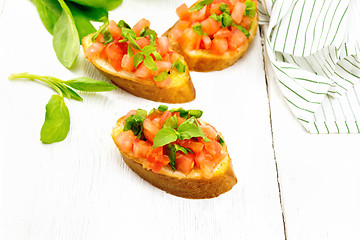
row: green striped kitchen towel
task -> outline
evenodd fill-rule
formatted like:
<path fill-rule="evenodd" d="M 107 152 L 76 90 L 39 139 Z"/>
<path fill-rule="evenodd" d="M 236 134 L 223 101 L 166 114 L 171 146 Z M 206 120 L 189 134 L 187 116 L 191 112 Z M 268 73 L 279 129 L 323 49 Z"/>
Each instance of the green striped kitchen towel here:
<path fill-rule="evenodd" d="M 349 28 L 353 22 L 351 18 L 353 9 L 359 9 L 360 5 L 357 1 L 341 0 L 259 0 L 258 10 L 259 14 L 259 23 L 265 32 L 265 45 L 267 56 L 277 79 L 278 84 L 291 110 L 307 130 L 311 133 L 360 133 L 360 89 L 360 48 L 355 36 Z"/>

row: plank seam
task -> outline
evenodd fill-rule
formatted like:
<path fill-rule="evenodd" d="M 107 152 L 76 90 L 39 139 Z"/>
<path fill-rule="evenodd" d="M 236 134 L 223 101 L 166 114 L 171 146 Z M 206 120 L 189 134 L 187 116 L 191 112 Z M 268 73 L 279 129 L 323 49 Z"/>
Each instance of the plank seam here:
<path fill-rule="evenodd" d="M 274 145 L 274 139 L 273 130 L 272 119 L 271 110 L 270 99 L 270 95 L 269 91 L 270 91 L 268 78 L 266 68 L 265 56 L 266 58 L 265 51 L 265 34 L 261 27 L 259 27 L 259 29 L 261 40 L 262 49 L 263 61 L 263 66 L 265 75 L 266 89 L 268 101 L 269 113 L 269 117 L 271 133 L 272 142 L 272 146 L 274 157 L 274 161 L 275 165 L 277 182 L 278 188 L 279 201 L 280 203 L 283 226 L 284 236 L 285 240 L 287 240 L 287 231 L 285 217 L 285 213 L 282 199 L 281 188 L 280 186 L 278 166 L 276 157 L 276 153 Z"/>

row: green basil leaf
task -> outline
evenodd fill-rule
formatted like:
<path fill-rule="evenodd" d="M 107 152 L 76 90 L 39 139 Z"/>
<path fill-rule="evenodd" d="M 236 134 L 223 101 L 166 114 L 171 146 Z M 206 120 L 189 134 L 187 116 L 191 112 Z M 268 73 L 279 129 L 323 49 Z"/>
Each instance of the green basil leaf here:
<path fill-rule="evenodd" d="M 163 146 L 172 142 L 176 141 L 178 137 L 175 130 L 171 128 L 161 128 L 155 136 L 154 141 L 152 148 Z"/>
<path fill-rule="evenodd" d="M 109 91 L 119 88 L 116 86 L 108 83 L 104 81 L 96 80 L 90 78 L 84 77 L 78 77 L 80 78 L 75 78 L 70 80 L 64 81 L 62 82 L 65 84 L 77 90 L 88 92 L 100 92 Z"/>
<path fill-rule="evenodd" d="M 189 117 L 188 116 L 188 111 L 183 109 L 184 108 L 179 108 L 177 109 L 171 109 L 168 111 L 173 112 L 178 112 L 180 113 L 180 117 L 185 118 Z"/>
<path fill-rule="evenodd" d="M 175 170 L 176 160 L 176 151 L 174 146 L 170 144 L 168 144 L 166 150 L 166 154 L 169 158 L 170 159 L 170 163 L 169 163 L 173 170 Z"/>
<path fill-rule="evenodd" d="M 153 113 L 155 113 L 153 112 L 157 109 L 153 108 L 149 111 L 149 114 L 147 115 L 151 115 Z"/>
<path fill-rule="evenodd" d="M 153 30 L 152 30 L 147 27 L 143 28 L 145 29 L 143 33 L 140 34 L 140 36 L 144 37 L 149 36 L 150 40 L 150 45 L 155 46 L 156 44 L 157 33 Z"/>
<path fill-rule="evenodd" d="M 69 99 L 75 99 L 73 100 L 83 101 L 83 99 L 75 92 L 70 88 L 62 84 L 61 82 L 55 81 L 53 79 L 49 79 L 49 81 L 53 84 L 61 91 L 63 96 Z"/>
<path fill-rule="evenodd" d="M 121 20 L 118 22 L 118 26 L 121 30 L 122 28 L 131 29 L 131 27 L 123 20 Z"/>
<path fill-rule="evenodd" d="M 53 36 L 53 45 L 56 55 L 58 59 L 66 68 L 70 68 L 75 62 L 79 52 L 80 48 L 80 41 L 77 30 L 75 25 L 74 20 L 69 9 L 63 0 L 59 0 L 63 10 L 61 15 L 54 27 Z"/>
<path fill-rule="evenodd" d="M 113 41 L 113 38 L 109 30 L 110 29 L 105 29 L 103 32 L 104 42 L 105 40 L 104 44 L 107 44 Z"/>
<path fill-rule="evenodd" d="M 156 51 L 156 47 L 155 47 L 151 45 L 147 45 L 146 47 L 145 45 L 141 51 L 143 52 L 143 54 L 149 55 L 155 51 Z"/>
<path fill-rule="evenodd" d="M 62 10 L 61 6 L 57 0 L 33 0 L 33 4 L 34 3 L 36 7 L 42 22 L 45 27 L 50 34 L 53 34 L 53 30 L 55 25 L 59 18 L 62 12 Z"/>
<path fill-rule="evenodd" d="M 176 144 L 173 145 L 175 149 L 175 152 L 180 151 L 184 153 L 184 154 L 188 154 L 188 150 L 180 145 Z"/>
<path fill-rule="evenodd" d="M 164 71 L 160 73 L 156 76 L 153 76 L 154 80 L 157 81 L 162 81 L 168 78 L 169 76 L 168 72 L 166 71 Z"/>
<path fill-rule="evenodd" d="M 225 142 L 223 138 L 220 136 L 219 137 L 219 142 L 221 145 L 222 146 L 223 146 Z"/>
<path fill-rule="evenodd" d="M 157 67 L 152 57 L 148 55 L 145 55 L 144 62 L 145 66 L 149 69 L 153 71 L 157 71 Z"/>
<path fill-rule="evenodd" d="M 147 111 L 142 109 L 137 109 L 137 113 L 136 116 L 139 116 L 142 122 L 143 121 L 145 120 L 147 115 Z"/>
<path fill-rule="evenodd" d="M 211 18 L 218 22 L 221 22 L 221 16 L 216 15 L 218 14 L 213 13 L 210 15 L 210 19 Z"/>
<path fill-rule="evenodd" d="M 204 111 L 198 110 L 189 110 L 188 113 L 189 116 L 192 116 L 196 118 L 200 118 L 202 116 L 203 112 Z"/>
<path fill-rule="evenodd" d="M 246 7 L 244 15 L 247 16 L 251 17 L 251 18 L 255 16 L 256 12 L 256 6 L 255 2 L 254 2 L 251 0 L 246 0 L 245 3 Z"/>
<path fill-rule="evenodd" d="M 158 110 L 162 111 L 163 112 L 167 110 L 168 108 L 168 106 L 164 105 L 159 105 Z"/>
<path fill-rule="evenodd" d="M 250 34 L 248 30 L 240 25 L 234 24 L 233 22 L 233 26 L 234 26 L 240 30 L 240 31 L 244 33 L 247 38 L 249 38 Z"/>
<path fill-rule="evenodd" d="M 122 0 L 85 0 L 71 0 L 69 1 L 75 2 L 79 4 L 91 7 L 98 8 L 104 8 L 109 11 L 114 9 L 119 6 L 122 2 Z"/>
<path fill-rule="evenodd" d="M 190 139 L 194 137 L 202 137 L 206 143 L 207 142 L 210 141 L 204 134 L 202 130 L 198 125 L 196 120 L 194 119 L 196 118 L 191 118 L 181 124 L 180 125 L 177 129 L 177 131 L 180 135 L 179 139 L 182 140 L 186 139 Z"/>
<path fill-rule="evenodd" d="M 222 4 L 224 3 L 220 4 L 219 10 L 222 12 L 223 12 L 227 11 L 229 14 L 229 8 L 227 4 Z"/>
<path fill-rule="evenodd" d="M 58 95 L 53 95 L 46 106 L 45 120 L 41 130 L 41 136 L 40 140 L 44 143 L 51 144 L 49 143 L 59 142 L 65 139 L 69 131 L 70 127 L 70 117 L 68 109 L 64 102 L 64 98 Z"/>
<path fill-rule="evenodd" d="M 201 24 L 197 24 L 199 25 L 194 25 L 192 28 L 194 32 L 201 36 L 206 36 L 209 34 L 207 34 L 203 31 L 202 26 Z"/>
<path fill-rule="evenodd" d="M 126 34 L 126 37 L 124 37 L 128 39 L 130 44 L 133 48 L 137 50 L 141 50 L 140 46 L 136 43 L 134 39 L 130 34 Z"/>
<path fill-rule="evenodd" d="M 162 61 L 162 57 L 160 53 L 155 50 L 155 51 L 152 52 L 152 53 L 154 56 L 156 60 Z"/>
<path fill-rule="evenodd" d="M 137 68 L 144 59 L 144 57 L 143 53 L 139 52 L 137 53 L 136 53 L 133 60 L 133 64 L 135 68 L 136 70 Z"/>
<path fill-rule="evenodd" d="M 198 3 L 188 11 L 192 12 L 197 11 L 202 9 L 204 6 L 209 5 L 214 1 L 212 0 L 205 0 L 201 1 Z"/>
<path fill-rule="evenodd" d="M 134 31 L 131 29 L 129 29 L 124 27 L 120 29 L 122 30 L 122 36 L 127 39 L 129 40 L 129 35 L 132 39 L 136 39 L 136 35 Z"/>
<path fill-rule="evenodd" d="M 96 31 L 92 37 L 92 41 L 95 42 L 96 38 L 106 29 L 109 24 L 109 23 L 108 19 L 107 21 L 105 21 L 103 25 Z"/>
<path fill-rule="evenodd" d="M 185 63 L 184 65 L 180 59 L 177 59 L 172 65 L 171 67 L 174 68 L 174 67 L 181 73 L 185 72 L 186 67 Z"/>
<path fill-rule="evenodd" d="M 78 32 L 80 44 L 81 44 L 81 39 L 86 36 L 96 31 L 95 27 L 92 25 L 89 19 L 80 9 L 76 7 L 74 3 L 68 2 L 68 7 L 70 8 L 72 16 L 73 16 L 76 28 Z"/>
<path fill-rule="evenodd" d="M 132 49 L 130 43 L 128 46 L 127 54 L 131 57 L 132 57 L 134 53 Z"/>
<path fill-rule="evenodd" d="M 178 125 L 177 116 L 175 115 L 173 116 L 168 118 L 163 125 L 162 128 L 171 128 L 176 129 Z"/>
<path fill-rule="evenodd" d="M 225 13 L 221 14 L 221 18 L 222 26 L 225 27 L 229 27 L 231 25 L 232 21 L 231 15 L 229 13 L 223 12 Z"/>
<path fill-rule="evenodd" d="M 139 109 L 138 108 L 136 115 L 130 115 L 125 121 L 125 123 L 123 131 L 127 131 L 129 130 L 133 131 L 134 135 L 139 139 L 141 138 L 143 127 L 143 122 L 146 118 L 147 113 L 145 110 Z"/>

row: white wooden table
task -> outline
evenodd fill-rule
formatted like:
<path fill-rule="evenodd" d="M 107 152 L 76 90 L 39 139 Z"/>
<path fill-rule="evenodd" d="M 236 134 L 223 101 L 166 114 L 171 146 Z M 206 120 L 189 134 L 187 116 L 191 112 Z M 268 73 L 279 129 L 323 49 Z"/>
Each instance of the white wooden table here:
<path fill-rule="evenodd" d="M 203 118 L 222 132 L 228 145 L 238 182 L 232 190 L 214 199 L 202 200 L 189 200 L 173 196 L 155 188 L 134 174 L 124 163 L 110 136 L 111 131 L 117 119 L 131 109 L 142 108 L 148 110 L 160 104 L 135 97 L 121 90 L 96 94 L 83 94 L 84 102 L 66 101 L 71 117 L 71 128 L 68 136 L 63 142 L 47 145 L 40 143 L 40 130 L 44 120 L 45 106 L 54 92 L 44 85 L 24 80 L 8 81 L 7 77 L 12 73 L 28 71 L 39 75 L 52 75 L 66 80 L 76 76 L 84 76 L 106 80 L 85 59 L 81 52 L 74 68 L 70 72 L 58 62 L 52 48 L 52 36 L 45 30 L 31 1 L 25 0 L 0 0 L 0 107 L 0 239 L 12 240 L 25 239 L 39 240 L 58 239 L 272 239 L 303 239 L 360 239 L 360 135 L 309 135 L 289 111 L 270 70 L 265 75 L 260 34 L 257 35 L 247 54 L 233 66 L 225 70 L 211 73 L 191 73 L 198 97 L 192 103 L 182 104 L 184 108 L 198 108 L 204 111 Z M 148 19 L 160 35 L 176 21 L 175 9 L 183 0 L 125 0 L 121 6 L 110 13 L 110 19 L 118 20 L 123 19 L 132 25 L 143 16 Z"/>

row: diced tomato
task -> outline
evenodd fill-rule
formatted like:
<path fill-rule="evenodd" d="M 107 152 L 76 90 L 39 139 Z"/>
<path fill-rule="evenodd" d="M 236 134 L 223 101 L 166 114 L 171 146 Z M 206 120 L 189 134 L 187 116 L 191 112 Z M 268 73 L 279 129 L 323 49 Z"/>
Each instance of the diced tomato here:
<path fill-rule="evenodd" d="M 134 156 L 138 158 L 143 158 L 144 160 L 147 156 L 147 154 L 151 149 L 152 147 L 150 143 L 143 141 L 144 140 L 135 139 L 133 143 L 133 152 Z"/>
<path fill-rule="evenodd" d="M 210 16 L 213 12 L 214 13 L 218 15 L 222 14 L 221 10 L 219 8 L 221 4 L 222 3 L 212 3 L 210 9 Z"/>
<path fill-rule="evenodd" d="M 231 31 L 226 27 L 223 27 L 223 28 L 218 31 L 218 32 L 214 34 L 214 37 L 225 37 L 223 38 L 231 37 L 232 35 Z"/>
<path fill-rule="evenodd" d="M 214 159 L 219 157 L 220 155 L 221 157 L 221 151 L 222 147 L 220 143 L 217 141 L 213 140 L 209 142 L 205 142 L 205 149 L 209 152 L 207 153 L 211 154 Z"/>
<path fill-rule="evenodd" d="M 200 125 L 200 127 L 204 133 L 206 137 L 210 139 L 210 140 L 214 140 L 217 139 L 218 134 L 215 128 L 209 124 L 205 125 Z"/>
<path fill-rule="evenodd" d="M 131 57 L 127 54 L 126 53 L 123 57 L 121 64 L 121 67 L 125 70 L 129 72 L 134 72 L 135 70 L 134 64 L 133 63 L 134 55 Z"/>
<path fill-rule="evenodd" d="M 137 40 L 134 41 L 140 46 L 138 47 L 142 48 L 150 44 L 150 42 L 147 38 L 141 37 L 143 38 L 140 38 Z"/>
<path fill-rule="evenodd" d="M 119 43 L 117 42 L 112 42 L 107 45 L 106 44 L 105 53 L 110 63 L 116 71 L 120 71 L 122 69 L 121 66 L 123 56 L 125 53 L 122 49 Z"/>
<path fill-rule="evenodd" d="M 172 116 L 171 112 L 167 110 L 166 110 L 161 117 L 160 120 L 159 125 L 160 123 L 160 128 L 161 128 L 168 118 Z"/>
<path fill-rule="evenodd" d="M 186 140 L 177 140 L 177 143 L 182 146 L 186 148 L 188 148 L 196 154 L 197 154 L 204 149 L 204 144 L 200 142 L 197 142 L 193 140 L 189 139 L 184 139 Z"/>
<path fill-rule="evenodd" d="M 156 86 L 163 88 L 166 88 L 171 86 L 172 81 L 171 77 L 169 77 L 161 81 L 154 81 Z"/>
<path fill-rule="evenodd" d="M 207 19 L 203 21 L 200 23 L 204 32 L 210 35 L 212 35 L 214 34 L 221 29 L 221 24 L 213 19 L 211 18 L 207 18 Z"/>
<path fill-rule="evenodd" d="M 160 56 L 165 56 L 165 55 L 169 50 L 169 45 L 168 38 L 164 36 L 161 37 L 156 40 L 156 45 L 158 52 L 162 55 Z"/>
<path fill-rule="evenodd" d="M 232 32 L 232 36 L 228 38 L 228 43 L 229 49 L 233 50 L 238 48 L 239 47 L 247 41 L 247 38 L 244 33 L 239 30 L 238 29 L 234 27 L 231 32 Z"/>
<path fill-rule="evenodd" d="M 202 36 L 202 46 L 204 46 L 199 48 L 206 49 L 210 49 L 211 47 L 211 40 L 209 36 L 207 34 L 206 36 Z"/>
<path fill-rule="evenodd" d="M 136 77 L 144 79 L 148 79 L 152 77 L 153 75 L 153 71 L 148 68 L 142 63 L 141 63 L 135 71 L 135 73 Z"/>
<path fill-rule="evenodd" d="M 113 40 L 117 41 L 122 37 L 122 33 L 121 29 L 120 29 L 115 21 L 111 20 L 109 23 L 108 27 L 109 31 L 113 38 Z"/>
<path fill-rule="evenodd" d="M 167 61 L 160 61 L 156 60 L 154 61 L 156 66 L 157 66 L 157 71 L 155 72 L 155 76 L 156 76 L 160 73 L 164 71 L 170 71 L 171 67 L 171 63 Z"/>
<path fill-rule="evenodd" d="M 175 166 L 176 170 L 177 170 L 187 175 L 190 173 L 194 166 L 195 155 L 190 153 L 186 154 L 183 153 L 178 151 L 176 154 L 176 162 Z"/>
<path fill-rule="evenodd" d="M 226 38 L 218 37 L 217 37 L 213 39 L 211 49 L 214 54 L 216 54 L 221 55 L 225 53 L 228 48 L 228 43 Z"/>
<path fill-rule="evenodd" d="M 231 14 L 231 16 L 233 20 L 236 24 L 240 24 L 246 8 L 246 5 L 243 3 L 239 2 L 237 3 L 236 3 L 233 10 Z"/>
<path fill-rule="evenodd" d="M 235 5 L 235 4 L 240 0 L 229 0 L 234 7 Z"/>
<path fill-rule="evenodd" d="M 183 60 L 183 57 L 179 54 L 175 52 L 170 52 L 170 62 L 173 63 L 177 61 L 175 60 L 181 59 L 179 60 Z"/>
<path fill-rule="evenodd" d="M 243 16 L 243 17 L 240 24 L 241 26 L 248 30 L 250 29 L 252 21 L 252 20 L 253 19 L 248 16 Z"/>
<path fill-rule="evenodd" d="M 160 129 L 160 128 L 159 124 L 150 119 L 146 118 L 143 123 L 143 131 L 146 138 L 152 142 L 154 142 L 154 138 L 157 133 Z"/>
<path fill-rule="evenodd" d="M 189 28 L 190 23 L 189 21 L 181 20 L 179 20 L 176 24 L 175 28 L 181 30 L 183 30 L 187 28 L 188 26 Z"/>
<path fill-rule="evenodd" d="M 132 30 L 135 32 L 136 36 L 139 36 L 141 31 L 146 27 L 150 27 L 150 21 L 146 19 L 142 18 L 144 19 L 142 19 L 133 26 Z"/>
<path fill-rule="evenodd" d="M 181 39 L 183 32 L 184 31 L 176 28 L 173 28 L 170 32 L 169 38 L 173 40 L 171 41 L 175 41 L 177 42 Z"/>
<path fill-rule="evenodd" d="M 97 38 L 96 37 L 96 42 L 100 42 L 104 43 L 105 42 L 104 38 L 102 34 L 99 34 Z"/>
<path fill-rule="evenodd" d="M 120 134 L 116 136 L 114 140 L 117 145 L 121 147 L 119 148 L 126 153 L 132 153 L 133 147 L 133 143 L 136 138 L 136 137 L 132 131 L 130 130 L 128 131 L 123 131 L 119 133 Z"/>
<path fill-rule="evenodd" d="M 183 4 L 179 6 L 176 10 L 176 12 L 180 19 L 185 20 L 183 19 L 188 19 L 190 15 L 189 9 L 187 5 L 184 2 Z"/>
<path fill-rule="evenodd" d="M 199 49 L 200 44 L 201 40 L 201 36 L 194 32 L 192 28 L 188 28 L 186 29 L 185 29 L 183 34 L 181 38 L 181 43 L 182 47 L 190 50 Z"/>
<path fill-rule="evenodd" d="M 155 148 L 151 148 L 147 155 L 147 168 L 152 170 L 154 172 L 159 172 L 163 166 L 167 165 L 170 161 L 169 157 L 165 155 L 163 155 L 163 147 L 159 147 Z"/>
<path fill-rule="evenodd" d="M 152 121 L 156 118 L 160 118 L 162 115 L 164 113 L 158 110 L 156 108 L 151 114 L 147 116 L 147 120 L 148 119 Z"/>
<path fill-rule="evenodd" d="M 204 20 L 206 15 L 206 9 L 204 6 L 201 10 L 192 12 L 191 11 L 190 16 L 189 18 L 190 22 L 196 21 L 199 22 Z"/>
<path fill-rule="evenodd" d="M 201 171 L 204 177 L 210 178 L 211 177 L 213 172 L 214 166 L 212 162 L 212 157 L 205 149 L 196 155 L 195 160 L 196 165 Z"/>
<path fill-rule="evenodd" d="M 104 50 L 105 46 L 103 43 L 97 42 L 93 42 L 87 49 L 85 53 L 86 57 L 90 58 L 91 59 L 95 58 L 100 57 L 102 51 Z"/>
<path fill-rule="evenodd" d="M 137 111 L 135 110 L 131 110 L 125 115 L 124 120 L 126 120 L 129 116 L 133 115 L 136 115 L 137 113 Z"/>

